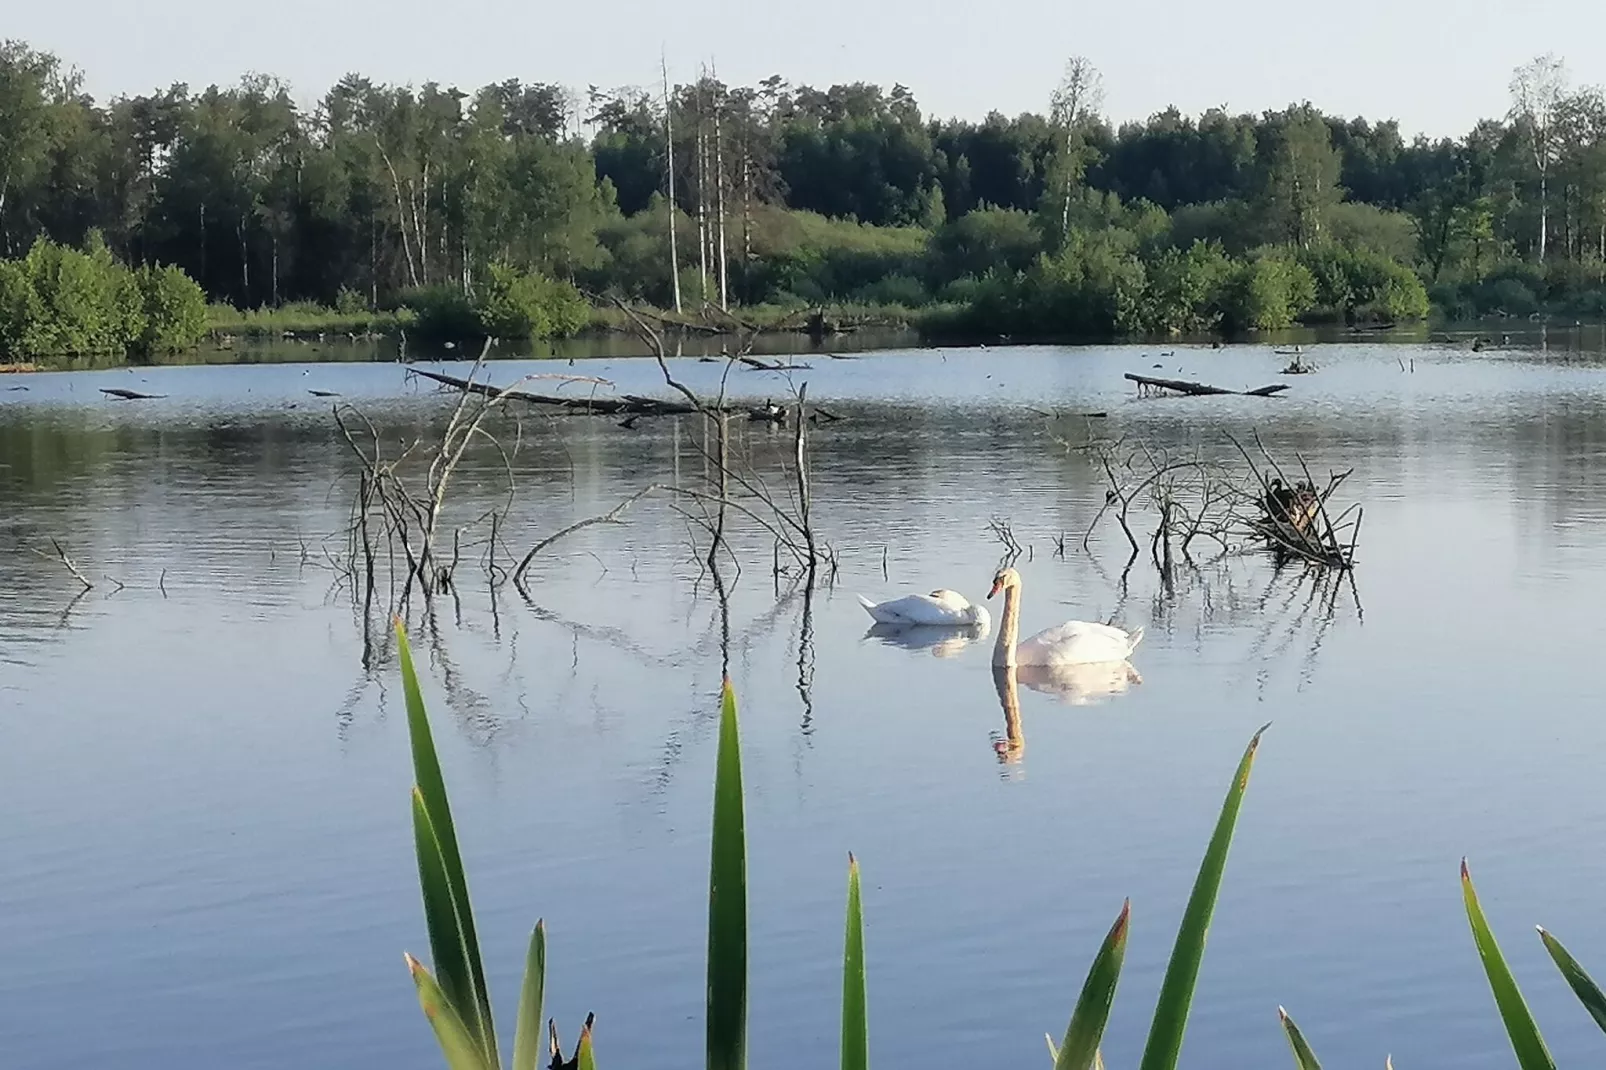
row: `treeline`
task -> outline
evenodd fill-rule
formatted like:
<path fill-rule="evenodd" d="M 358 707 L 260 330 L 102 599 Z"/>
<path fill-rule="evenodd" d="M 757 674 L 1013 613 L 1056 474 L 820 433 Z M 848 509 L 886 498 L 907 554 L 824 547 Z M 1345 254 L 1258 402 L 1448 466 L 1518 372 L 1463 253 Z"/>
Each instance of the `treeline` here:
<path fill-rule="evenodd" d="M 1606 106 L 1598 89 L 1573 90 L 1560 61 L 1544 56 L 1513 75 L 1511 114 L 1483 122 L 1461 139 L 1406 141 L 1395 122 L 1336 119 L 1304 104 L 1256 115 L 1164 113 L 1117 128 L 1101 117 L 1098 72 L 1075 60 L 1043 113 L 969 121 L 928 119 L 904 86 L 791 86 L 778 77 L 744 88 L 704 76 L 689 84 L 575 93 L 551 84 L 506 81 L 468 93 L 439 85 L 387 86 L 349 75 L 305 111 L 278 80 L 252 75 L 236 85 L 94 101 L 58 59 L 15 42 L 0 46 L 0 257 L 22 257 L 39 237 L 80 248 L 94 231 L 125 264 L 174 266 L 198 282 L 211 301 L 248 309 L 304 301 L 345 309 L 428 308 L 487 327 L 516 293 L 531 333 L 565 333 L 577 323 L 573 293 L 552 280 L 672 307 L 856 303 L 932 310 L 927 321 L 958 332 L 1097 334 L 1279 326 L 1297 319 L 1414 319 L 1433 305 L 1448 316 L 1600 313 L 1606 298 Z"/>

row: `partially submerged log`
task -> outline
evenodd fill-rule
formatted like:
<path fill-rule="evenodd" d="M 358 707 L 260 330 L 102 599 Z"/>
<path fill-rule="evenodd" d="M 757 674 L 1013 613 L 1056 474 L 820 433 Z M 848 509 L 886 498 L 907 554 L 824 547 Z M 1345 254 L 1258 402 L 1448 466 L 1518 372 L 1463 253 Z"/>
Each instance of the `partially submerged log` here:
<path fill-rule="evenodd" d="M 1269 397 L 1289 389 L 1288 384 L 1272 384 L 1251 390 L 1239 391 L 1197 382 L 1156 378 L 1125 372 L 1125 378 L 1136 383 L 1141 389 L 1155 392 L 1168 391 L 1189 396 L 1227 395 Z"/>
<path fill-rule="evenodd" d="M 150 394 L 121 388 L 100 388 L 101 392 L 118 399 L 128 400 L 162 399 L 165 395 Z"/>
<path fill-rule="evenodd" d="M 515 388 L 500 388 L 488 383 L 458 377 L 409 365 L 408 372 L 456 389 L 489 397 L 555 407 L 577 413 L 607 415 L 611 414 L 678 415 L 692 414 L 697 411 L 690 403 L 634 396 L 608 397 L 591 395 L 570 397 L 540 394 Z"/>
<path fill-rule="evenodd" d="M 535 393 L 515 388 L 500 388 L 488 383 L 458 377 L 409 365 L 408 371 L 446 386 L 488 397 L 554 407 L 573 414 L 590 415 L 663 416 L 695 414 L 699 410 L 689 402 L 632 395 L 614 396 L 589 395 L 568 397 Z M 721 406 L 709 402 L 703 407 L 710 412 L 747 413 L 752 420 L 785 423 L 784 411 L 770 401 L 758 409 L 728 404 Z M 598 385 L 603 385 L 599 380 L 581 380 Z"/>

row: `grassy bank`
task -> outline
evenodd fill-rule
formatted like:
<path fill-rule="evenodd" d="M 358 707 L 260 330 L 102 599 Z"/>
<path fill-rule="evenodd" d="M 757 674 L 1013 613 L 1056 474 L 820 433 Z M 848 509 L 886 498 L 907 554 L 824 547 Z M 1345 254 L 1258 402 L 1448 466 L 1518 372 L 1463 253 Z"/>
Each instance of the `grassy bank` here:
<path fill-rule="evenodd" d="M 314 334 L 356 336 L 393 334 L 413 324 L 417 317 L 410 308 L 402 307 L 391 311 L 343 310 L 310 302 L 295 302 L 276 307 L 241 310 L 227 304 L 213 303 L 207 307 L 207 328 L 213 336 L 268 337 L 290 334 Z"/>

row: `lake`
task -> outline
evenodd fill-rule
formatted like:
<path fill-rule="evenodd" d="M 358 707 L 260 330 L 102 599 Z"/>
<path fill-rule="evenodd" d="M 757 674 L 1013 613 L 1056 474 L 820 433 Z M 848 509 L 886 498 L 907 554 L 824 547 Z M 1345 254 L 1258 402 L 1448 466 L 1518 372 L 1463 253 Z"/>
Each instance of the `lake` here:
<path fill-rule="evenodd" d="M 728 666 L 741 706 L 749 852 L 751 1055 L 754 1066 L 827 1065 L 836 1059 L 847 851 L 863 866 L 873 1061 L 1046 1066 L 1043 1033 L 1061 1034 L 1096 946 L 1129 895 L 1134 927 L 1104 1051 L 1109 1066 L 1135 1066 L 1183 905 L 1243 745 L 1268 720 L 1210 935 L 1183 1056 L 1192 1065 L 1287 1065 L 1281 1004 L 1329 1065 L 1507 1067 L 1512 1060 L 1463 915 L 1456 868 L 1468 855 L 1488 914 L 1559 1062 L 1597 1056 L 1602 1039 L 1532 935 L 1541 922 L 1598 975 L 1606 969 L 1606 801 L 1598 673 L 1606 583 L 1606 351 L 1598 330 L 1475 354 L 1452 346 L 1349 343 L 1309 347 L 1316 374 L 1280 378 L 1284 358 L 1260 346 L 947 349 L 806 358 L 809 397 L 843 419 L 811 427 L 814 519 L 840 570 L 807 600 L 774 568 L 770 537 L 734 520 L 724 612 L 685 503 L 657 493 L 536 556 L 525 595 L 487 583 L 478 548 L 464 549 L 453 594 L 409 612 L 501 1020 L 510 1031 L 529 927 L 544 917 L 549 933 L 547 1004 L 567 1044 L 591 1010 L 603 1065 L 664 1068 L 701 1063 L 709 822 L 721 672 Z M 0 956 L 6 1066 L 19 1070 L 441 1066 L 401 956 L 427 954 L 409 821 L 410 762 L 393 643 L 329 565 L 344 549 L 358 465 L 330 416 L 333 400 L 359 406 L 389 442 L 438 436 L 455 402 L 395 363 L 264 363 L 0 377 L 0 814 Z M 1085 441 L 1089 435 L 1233 463 L 1228 433 L 1325 473 L 1355 469 L 1334 500 L 1365 505 L 1353 589 L 1249 553 L 1159 576 L 1146 550 L 1122 585 L 1126 540 L 1106 519 L 1080 548 L 1108 485 Z M 656 482 L 699 480 L 701 432 L 692 418 L 556 417 L 533 411 L 488 424 L 515 457 L 479 445 L 457 471 L 451 515 L 469 520 L 515 495 L 503 536 L 515 552 Z M 995 518 L 1022 543 L 1023 633 L 1073 617 L 1146 628 L 1133 661 L 1143 682 L 1080 702 L 1021 687 L 1018 761 L 994 751 L 1006 725 L 984 642 L 912 649 L 874 637 L 858 602 L 946 586 L 980 600 L 1001 559 Z M 619 392 L 671 396 L 651 360 L 493 364 L 497 383 L 530 371 L 597 376 Z M 1137 399 L 1124 371 L 1243 387 L 1288 381 L 1286 396 Z M 738 420 L 732 448 L 780 493 L 791 434 Z M 787 375 L 732 371 L 732 396 L 786 399 Z M 723 366 L 681 359 L 674 371 L 697 389 L 717 390 Z M 55 557 L 54 538 L 96 586 L 86 592 Z M 122 403 L 102 386 L 165 396 Z"/>

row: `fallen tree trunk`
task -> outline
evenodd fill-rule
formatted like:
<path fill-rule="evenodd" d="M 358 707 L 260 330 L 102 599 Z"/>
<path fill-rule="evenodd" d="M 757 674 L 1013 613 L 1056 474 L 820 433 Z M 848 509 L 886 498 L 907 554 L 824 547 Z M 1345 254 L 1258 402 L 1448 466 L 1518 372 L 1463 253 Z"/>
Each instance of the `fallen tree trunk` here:
<path fill-rule="evenodd" d="M 604 415 L 611 414 L 680 415 L 695 413 L 696 409 L 688 403 L 633 396 L 613 397 L 585 396 L 568 397 L 539 394 L 514 388 L 505 389 L 486 383 L 410 366 L 409 372 L 454 388 L 489 397 L 557 407 L 573 412 Z"/>
<path fill-rule="evenodd" d="M 556 407 L 571 413 L 591 415 L 624 415 L 647 416 L 688 415 L 699 412 L 698 408 L 687 402 L 631 395 L 613 397 L 592 395 L 571 397 L 539 394 L 514 388 L 508 390 L 490 384 L 410 366 L 407 371 L 447 386 L 488 397 Z M 745 412 L 754 420 L 778 421 L 775 414 L 783 411 L 770 404 L 760 408 L 706 403 L 703 411 L 731 413 Z"/>
<path fill-rule="evenodd" d="M 1229 395 L 1266 397 L 1273 396 L 1289 388 L 1287 384 L 1273 384 L 1246 391 L 1239 391 L 1196 382 L 1155 378 L 1125 372 L 1125 378 L 1136 383 L 1139 387 L 1154 391 L 1170 391 L 1189 396 Z"/>

